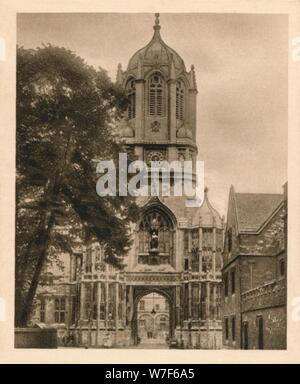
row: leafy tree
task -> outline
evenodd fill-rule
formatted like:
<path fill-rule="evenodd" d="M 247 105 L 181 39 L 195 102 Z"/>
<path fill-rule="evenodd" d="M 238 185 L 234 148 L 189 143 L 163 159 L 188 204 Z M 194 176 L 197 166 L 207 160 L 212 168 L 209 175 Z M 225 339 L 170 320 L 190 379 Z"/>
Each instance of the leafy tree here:
<path fill-rule="evenodd" d="M 17 147 L 16 166 L 17 170 L 16 193 L 16 326 L 26 326 L 31 312 L 32 306 L 43 268 L 49 256 L 49 246 L 54 247 L 58 251 L 70 248 L 70 240 L 54 230 L 57 219 L 61 217 L 80 223 L 85 229 L 86 234 L 94 237 L 105 246 L 106 261 L 120 268 L 124 265 L 123 258 L 131 243 L 129 229 L 130 221 L 135 220 L 137 209 L 132 197 L 99 197 L 96 193 L 96 161 L 103 159 L 113 159 L 117 167 L 118 154 L 124 150 L 115 133 L 115 124 L 126 107 L 127 102 L 122 90 L 112 83 L 104 70 L 91 68 L 79 57 L 70 51 L 63 48 L 48 45 L 32 50 L 17 48 L 17 130 L 16 137 Z"/>

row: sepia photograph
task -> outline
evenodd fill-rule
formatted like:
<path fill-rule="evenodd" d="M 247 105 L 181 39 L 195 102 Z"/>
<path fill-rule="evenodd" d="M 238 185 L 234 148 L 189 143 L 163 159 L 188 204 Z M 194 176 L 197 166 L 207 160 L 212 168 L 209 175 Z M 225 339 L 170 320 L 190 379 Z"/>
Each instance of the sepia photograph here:
<path fill-rule="evenodd" d="M 193 13 L 17 13 L 16 84 L 16 180 L 15 265 L 15 348 L 72 349 L 124 349 L 285 350 L 287 346 L 287 228 L 288 78 L 288 16 L 283 14 Z"/>

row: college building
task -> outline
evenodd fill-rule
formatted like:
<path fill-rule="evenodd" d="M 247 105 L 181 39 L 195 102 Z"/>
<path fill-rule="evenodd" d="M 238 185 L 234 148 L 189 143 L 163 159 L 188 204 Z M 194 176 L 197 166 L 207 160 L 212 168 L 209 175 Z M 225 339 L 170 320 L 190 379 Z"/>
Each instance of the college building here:
<path fill-rule="evenodd" d="M 224 348 L 247 349 L 286 349 L 286 312 L 287 290 L 287 184 L 285 184 L 283 194 L 237 193 L 232 185 L 230 190 L 223 257 L 222 282 L 222 302 L 223 344 Z"/>
<path fill-rule="evenodd" d="M 201 207 L 187 207 L 185 196 L 173 196 L 174 180 L 174 174 L 171 178 L 171 196 L 136 197 L 140 209 L 140 217 L 132 227 L 133 246 L 125 260 L 126 268 L 120 271 L 105 263 L 103 250 L 97 242 L 74 239 L 73 251 L 68 254 L 59 255 L 60 262 L 64 266 L 63 270 L 52 265 L 45 269 L 36 299 L 35 311 L 32 315 L 32 323 L 57 328 L 60 343 L 75 346 L 108 347 L 126 347 L 150 343 L 149 339 L 156 338 L 157 342 L 168 347 L 217 349 L 222 347 L 221 285 L 222 254 L 225 222 L 209 201 L 207 187 Z M 197 126 L 196 121 L 197 89 L 194 66 L 187 70 L 183 59 L 162 40 L 159 17 L 156 13 L 153 36 L 149 43 L 132 55 L 125 70 L 118 66 L 117 83 L 126 90 L 130 102 L 127 113 L 118 126 L 118 133 L 124 142 L 128 152 L 134 153 L 137 158 L 148 164 L 152 161 L 192 161 L 195 170 L 197 152 L 196 137 Z M 164 309 L 142 310 L 143 302 L 150 296 L 160 296 L 166 304 Z M 57 226 L 56 230 L 69 230 L 64 226 Z M 195 173 L 191 177 L 195 182 Z"/>

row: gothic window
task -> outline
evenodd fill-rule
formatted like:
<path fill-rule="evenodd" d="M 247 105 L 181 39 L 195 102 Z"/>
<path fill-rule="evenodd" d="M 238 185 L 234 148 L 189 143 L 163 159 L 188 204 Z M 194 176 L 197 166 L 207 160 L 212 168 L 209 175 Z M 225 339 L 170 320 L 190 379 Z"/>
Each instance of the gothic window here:
<path fill-rule="evenodd" d="M 45 322 L 45 299 L 43 296 L 40 301 L 40 322 L 43 323 Z"/>
<path fill-rule="evenodd" d="M 203 245 L 203 250 L 212 250 L 213 244 L 213 229 L 211 228 L 203 228 L 202 232 L 203 234 L 203 240 L 202 247 Z"/>
<path fill-rule="evenodd" d="M 192 271 L 194 272 L 198 272 L 199 270 L 199 252 L 198 248 L 194 248 L 192 249 L 191 258 L 191 263 Z"/>
<path fill-rule="evenodd" d="M 149 100 L 149 114 L 155 116 L 162 116 L 164 113 L 164 84 L 163 79 L 159 73 L 155 73 L 150 77 L 149 82 L 149 92 L 148 96 Z"/>
<path fill-rule="evenodd" d="M 206 285 L 204 284 L 202 284 L 201 291 L 200 309 L 201 313 L 200 316 L 201 316 L 201 320 L 206 320 L 206 296 L 207 292 Z"/>
<path fill-rule="evenodd" d="M 185 89 L 184 85 L 182 81 L 178 81 L 176 85 L 176 118 L 182 120 L 184 119 L 184 103 L 185 93 Z"/>
<path fill-rule="evenodd" d="M 232 335 L 232 341 L 235 341 L 236 337 L 236 320 L 234 315 L 232 318 L 232 331 L 231 329 Z"/>
<path fill-rule="evenodd" d="M 226 316 L 225 321 L 225 340 L 227 341 L 229 338 L 229 320 Z"/>
<path fill-rule="evenodd" d="M 234 267 L 231 271 L 231 293 L 234 294 L 235 294 L 235 279 L 236 281 L 235 274 L 235 269 Z"/>
<path fill-rule="evenodd" d="M 55 314 L 54 312 L 55 318 L 55 323 L 65 323 L 65 316 L 66 304 L 65 299 L 64 297 L 60 297 L 55 299 Z"/>
<path fill-rule="evenodd" d="M 192 318 L 194 319 L 198 319 L 199 315 L 198 313 L 199 303 L 199 288 L 198 284 L 194 284 L 192 288 Z"/>
<path fill-rule="evenodd" d="M 128 118 L 131 119 L 135 118 L 136 100 L 136 96 L 135 81 L 136 80 L 132 79 L 127 83 L 127 95 L 129 103 L 128 108 Z"/>
<path fill-rule="evenodd" d="M 205 273 L 210 273 L 212 270 L 212 255 L 210 251 L 203 250 L 202 253 L 202 272 Z"/>

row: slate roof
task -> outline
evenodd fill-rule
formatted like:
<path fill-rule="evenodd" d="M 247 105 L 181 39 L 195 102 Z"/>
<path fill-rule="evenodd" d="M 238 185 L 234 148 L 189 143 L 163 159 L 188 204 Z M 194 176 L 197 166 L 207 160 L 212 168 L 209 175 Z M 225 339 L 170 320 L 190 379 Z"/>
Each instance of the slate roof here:
<path fill-rule="evenodd" d="M 238 224 L 239 232 L 257 232 L 264 223 L 271 215 L 284 199 L 282 194 L 253 193 L 235 193 L 234 195 L 236 208 L 237 220 Z"/>

